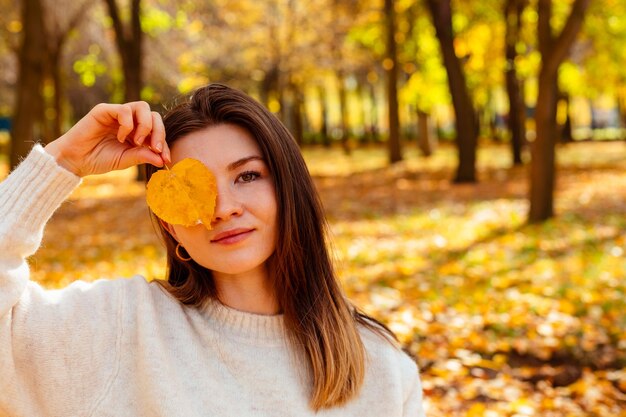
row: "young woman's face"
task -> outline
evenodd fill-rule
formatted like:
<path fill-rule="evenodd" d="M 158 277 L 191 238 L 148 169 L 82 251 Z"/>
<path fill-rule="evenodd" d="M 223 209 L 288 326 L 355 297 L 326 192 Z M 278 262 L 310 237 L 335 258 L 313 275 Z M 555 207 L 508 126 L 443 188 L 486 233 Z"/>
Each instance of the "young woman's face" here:
<path fill-rule="evenodd" d="M 267 166 L 257 143 L 246 129 L 230 124 L 222 124 L 194 132 L 177 140 L 172 147 L 172 162 L 175 163 L 185 158 L 194 158 L 205 164 L 215 175 L 217 182 L 217 198 L 211 231 L 201 224 L 192 227 L 174 226 L 170 228 L 176 238 L 197 263 L 217 273 L 226 274 L 241 274 L 264 268 L 265 263 L 275 250 L 277 206 L 274 185 Z"/>

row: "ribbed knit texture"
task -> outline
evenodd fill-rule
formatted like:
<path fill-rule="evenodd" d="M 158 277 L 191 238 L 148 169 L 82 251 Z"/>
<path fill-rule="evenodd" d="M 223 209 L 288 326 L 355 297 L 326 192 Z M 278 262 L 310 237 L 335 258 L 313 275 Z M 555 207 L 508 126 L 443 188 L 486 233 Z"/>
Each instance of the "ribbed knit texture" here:
<path fill-rule="evenodd" d="M 344 406 L 313 413 L 309 407 L 310 381 L 305 362 L 293 352 L 288 344 L 282 315 L 266 316 L 238 311 L 213 301 L 200 309 L 183 306 L 157 285 L 138 276 L 130 279 L 102 280 L 92 283 L 76 282 L 61 290 L 48 291 L 30 281 L 26 260 L 39 246 L 45 224 L 54 211 L 80 182 L 79 178 L 60 167 L 40 146 L 36 146 L 27 158 L 0 186 L 0 416 L 190 416 L 351 416 L 366 417 L 423 416 L 421 386 L 415 362 L 381 338 L 363 329 L 362 334 L 368 355 L 367 372 L 360 395 Z"/>

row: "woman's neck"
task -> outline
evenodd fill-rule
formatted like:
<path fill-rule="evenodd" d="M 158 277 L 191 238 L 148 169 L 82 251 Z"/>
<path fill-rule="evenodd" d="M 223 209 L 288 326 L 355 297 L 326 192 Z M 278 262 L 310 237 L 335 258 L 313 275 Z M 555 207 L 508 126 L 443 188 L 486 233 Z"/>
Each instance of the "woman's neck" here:
<path fill-rule="evenodd" d="M 239 274 L 225 274 L 213 271 L 212 275 L 215 283 L 219 300 L 222 304 L 240 311 L 265 315 L 272 315 L 280 313 L 279 306 L 266 269 L 263 265 L 253 270 Z"/>

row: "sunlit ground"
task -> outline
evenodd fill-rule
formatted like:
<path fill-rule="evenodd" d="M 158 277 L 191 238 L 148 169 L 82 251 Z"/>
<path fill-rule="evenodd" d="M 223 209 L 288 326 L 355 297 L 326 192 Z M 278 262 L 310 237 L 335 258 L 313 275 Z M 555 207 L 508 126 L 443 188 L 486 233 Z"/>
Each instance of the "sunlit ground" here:
<path fill-rule="evenodd" d="M 309 149 L 304 153 L 327 208 L 340 275 L 350 297 L 364 310 L 389 324 L 421 367 L 428 416 L 626 416 L 626 143 L 604 143 L 582 143 L 560 147 L 556 207 L 558 217 L 540 226 L 526 226 L 527 168 L 509 168 L 509 151 L 503 146 L 488 146 L 479 152 L 479 183 L 475 185 L 451 185 L 455 156 L 452 148 L 444 147 L 427 160 L 410 147 L 405 153 L 405 161 L 389 169 L 384 149 L 355 150 L 349 158 L 339 150 Z M 133 183 L 133 171 L 126 171 L 87 179 L 50 221 L 41 250 L 31 260 L 34 279 L 49 287 L 63 286 L 75 279 L 127 277 L 137 273 L 153 278 L 164 276 L 164 254 L 149 220 L 142 184 Z"/>

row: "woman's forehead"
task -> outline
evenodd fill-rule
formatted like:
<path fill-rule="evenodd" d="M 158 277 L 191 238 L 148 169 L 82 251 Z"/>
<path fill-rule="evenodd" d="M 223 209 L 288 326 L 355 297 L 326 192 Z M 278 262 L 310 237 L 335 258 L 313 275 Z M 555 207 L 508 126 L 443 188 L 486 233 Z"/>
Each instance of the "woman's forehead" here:
<path fill-rule="evenodd" d="M 211 169 L 225 169 L 232 163 L 241 159 L 256 156 L 262 157 L 261 150 L 253 136 L 244 128 L 231 124 L 220 124 L 196 131 L 177 139 L 171 147 L 172 162 L 175 163 L 185 158 L 192 158 L 200 160 Z"/>

